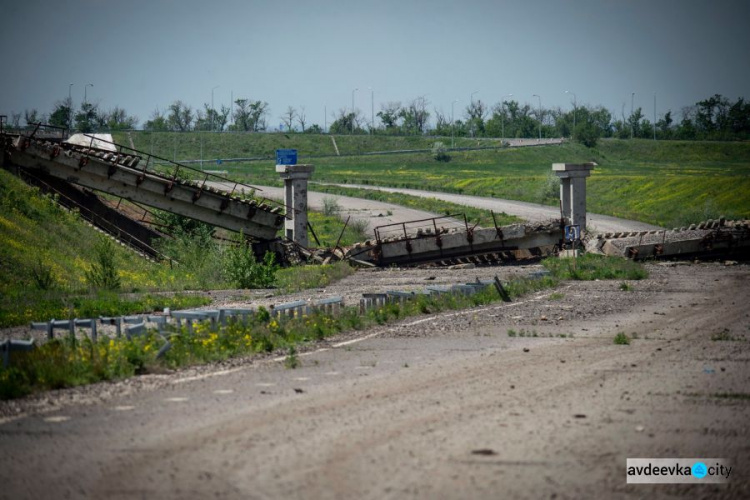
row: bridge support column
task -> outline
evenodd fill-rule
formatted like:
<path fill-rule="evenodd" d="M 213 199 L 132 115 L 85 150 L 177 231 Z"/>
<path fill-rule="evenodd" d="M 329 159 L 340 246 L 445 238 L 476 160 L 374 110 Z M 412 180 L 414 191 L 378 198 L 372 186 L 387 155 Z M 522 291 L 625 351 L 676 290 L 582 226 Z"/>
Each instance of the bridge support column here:
<path fill-rule="evenodd" d="M 287 213 L 287 218 L 285 222 L 285 236 L 303 247 L 308 247 L 309 243 L 307 235 L 307 227 L 308 223 L 307 212 L 308 207 L 307 196 L 307 187 L 308 181 L 314 169 L 314 165 L 276 165 L 276 171 L 284 181 L 285 189 L 285 202 Z"/>
<path fill-rule="evenodd" d="M 579 225 L 582 231 L 586 226 L 586 177 L 589 177 L 596 163 L 575 164 L 556 163 L 552 165 L 552 169 L 561 181 L 561 186 L 560 195 L 562 210 L 562 215 L 566 224 L 573 225 Z"/>

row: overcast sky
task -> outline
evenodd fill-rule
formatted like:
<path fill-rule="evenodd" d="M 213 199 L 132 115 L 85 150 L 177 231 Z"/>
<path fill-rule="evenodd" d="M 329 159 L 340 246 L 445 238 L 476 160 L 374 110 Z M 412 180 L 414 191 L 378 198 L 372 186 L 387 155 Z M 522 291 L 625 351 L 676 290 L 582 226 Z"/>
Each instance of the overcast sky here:
<path fill-rule="evenodd" d="M 493 104 L 512 92 L 514 99 L 537 107 L 540 94 L 543 107 L 571 107 L 573 99 L 566 89 L 576 94 L 578 104 L 604 105 L 619 117 L 623 104 L 629 114 L 632 91 L 648 119 L 653 117 L 653 99 L 656 92 L 658 116 L 670 109 L 679 116 L 682 107 L 718 93 L 730 98 L 750 97 L 750 0 L 373 0 L 272 0 L 88 0 L 26 1 L 0 0 L 0 114 L 34 108 L 49 114 L 55 102 L 67 97 L 71 82 L 74 105 L 78 108 L 87 90 L 88 99 L 106 110 L 118 105 L 145 122 L 156 108 L 164 109 L 177 98 L 197 108 L 210 101 L 213 87 L 215 107 L 230 104 L 230 96 L 268 101 L 271 109 L 270 124 L 276 128 L 287 106 L 305 106 L 309 123 L 324 124 L 324 107 L 330 113 L 350 105 L 354 88 L 355 105 L 369 118 L 373 88 L 376 114 L 384 101 L 408 101 L 422 95 L 449 116 L 453 100 L 457 120 L 475 91 L 474 98 Z"/>

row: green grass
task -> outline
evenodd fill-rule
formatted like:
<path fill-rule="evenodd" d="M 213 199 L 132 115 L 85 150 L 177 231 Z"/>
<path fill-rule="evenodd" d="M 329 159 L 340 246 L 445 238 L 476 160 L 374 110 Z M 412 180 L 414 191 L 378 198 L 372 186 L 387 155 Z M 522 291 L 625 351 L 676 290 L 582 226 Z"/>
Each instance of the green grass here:
<path fill-rule="evenodd" d="M 715 333 L 711 335 L 711 341 L 728 341 L 739 340 L 739 338 L 733 337 L 728 329 L 724 328 L 722 331 Z"/>
<path fill-rule="evenodd" d="M 630 339 L 625 333 L 621 332 L 614 337 L 614 343 L 617 345 L 629 345 L 630 343 Z"/>
<path fill-rule="evenodd" d="M 153 142 L 154 152 L 172 159 L 176 137 L 179 158 L 199 158 L 201 134 L 204 142 L 204 157 L 273 157 L 275 148 L 298 148 L 301 162 L 315 163 L 314 180 L 337 183 L 366 184 L 432 190 L 511 199 L 557 205 L 556 195 L 548 188 L 551 163 L 595 161 L 598 165 L 588 181 L 588 202 L 590 211 L 672 227 L 725 215 L 731 218 L 750 218 L 750 142 L 659 141 L 606 139 L 590 150 L 575 142 L 552 146 L 474 151 L 451 151 L 451 162 L 436 162 L 429 152 L 409 154 L 353 156 L 315 158 L 311 156 L 334 154 L 330 135 L 258 134 L 163 133 L 131 132 L 136 148 L 149 151 Z M 450 142 L 445 138 L 366 136 L 335 136 L 342 154 L 356 154 L 405 149 L 429 149 L 435 141 Z M 220 168 L 250 184 L 280 184 L 273 160 L 241 163 L 224 163 Z M 456 145 L 460 147 L 497 146 L 499 141 L 460 138 Z M 115 134 L 115 141 L 129 144 L 126 134 Z"/>
<path fill-rule="evenodd" d="M 495 223 L 499 226 L 522 222 L 520 218 L 503 213 L 495 213 L 494 221 L 490 211 L 449 202 L 432 198 L 426 198 L 398 193 L 338 186 L 318 185 L 311 186 L 313 190 L 334 194 L 372 200 L 389 203 L 443 215 L 464 214 L 472 227 L 477 223 L 481 227 L 492 227 Z"/>
<path fill-rule="evenodd" d="M 333 282 L 340 280 L 354 273 L 355 269 L 345 262 L 338 262 L 328 265 L 308 265 L 282 269 L 278 271 L 276 277 L 277 281 L 276 285 L 280 293 L 292 293 L 306 289 L 315 288 L 322 288 Z"/>
<path fill-rule="evenodd" d="M 135 297 L 104 291 L 88 295 L 75 295 L 58 291 L 54 292 L 12 290 L 0 300 L 0 328 L 29 324 L 34 321 L 47 321 L 54 319 L 95 318 L 102 316 L 114 316 L 154 312 L 168 308 L 176 310 L 204 306 L 211 303 L 211 299 L 205 296 L 177 294 L 172 296 L 151 294 L 139 295 Z"/>
<path fill-rule="evenodd" d="M 746 400 L 750 400 L 750 393 L 717 393 L 712 396 L 718 398 L 727 399 Z"/>
<path fill-rule="evenodd" d="M 287 353 L 285 360 L 287 367 L 293 368 L 299 365 L 297 348 L 306 342 L 323 339 L 340 332 L 363 329 L 376 325 L 381 325 L 409 317 L 484 305 L 501 300 L 493 286 L 472 295 L 454 294 L 441 294 L 437 296 L 420 296 L 404 303 L 391 303 L 360 315 L 358 307 L 347 307 L 338 315 L 319 313 L 293 318 L 271 318 L 267 310 L 261 308 L 247 323 L 233 322 L 225 326 L 212 327 L 211 322 L 203 322 L 195 326 L 191 335 L 185 327 L 168 335 L 171 347 L 162 358 L 157 358 L 158 351 L 165 343 L 165 339 L 153 332 L 130 340 L 125 338 L 114 339 L 103 337 L 95 343 L 88 339 L 76 341 L 66 338 L 48 342 L 29 352 L 14 353 L 10 368 L 0 370 L 0 399 L 16 398 L 33 392 L 85 384 L 103 380 L 112 380 L 138 374 L 265 352 L 281 351 Z M 557 285 L 556 281 L 547 277 L 535 280 L 522 279 L 508 284 L 507 289 L 512 297 Z"/>
<path fill-rule="evenodd" d="M 577 258 L 564 258 L 550 257 L 543 260 L 541 264 L 553 274 L 557 279 L 582 280 L 640 280 L 648 277 L 648 273 L 642 264 L 627 259 L 593 254 L 586 254 Z"/>
<path fill-rule="evenodd" d="M 168 244 L 178 253 L 182 265 L 173 266 L 148 261 L 119 245 L 112 244 L 80 219 L 77 214 L 60 208 L 52 198 L 41 194 L 4 170 L 0 170 L 0 251 L 0 328 L 20 325 L 35 321 L 151 312 L 166 307 L 177 309 L 208 304 L 209 299 L 193 296 L 166 297 L 155 294 L 131 297 L 123 294 L 233 287 L 222 268 L 225 255 L 224 249 L 216 245 L 207 248 L 199 247 L 189 240 L 176 240 Z M 279 272 L 280 287 L 287 290 L 323 286 L 347 274 L 342 266 L 325 266 L 315 270 L 290 268 Z M 91 281 L 92 270 L 101 254 L 102 242 L 107 242 L 107 251 L 111 253 L 119 287 L 118 293 L 98 291 Z M 333 245 L 343 225 L 339 218 L 312 214 L 311 218 L 316 229 L 320 228 L 320 235 Z M 365 237 L 349 226 L 342 240 L 342 244 L 351 244 Z"/>
<path fill-rule="evenodd" d="M 334 215 L 324 215 L 323 213 L 310 211 L 308 214 L 308 220 L 320 242 L 320 246 L 329 248 L 333 247 L 341 235 L 339 246 L 345 246 L 364 241 L 369 237 L 362 226 L 351 220 L 344 231 L 343 236 L 340 234 L 345 225 L 345 221 L 338 216 Z M 308 227 L 308 239 L 311 247 L 318 247 L 312 233 Z"/>

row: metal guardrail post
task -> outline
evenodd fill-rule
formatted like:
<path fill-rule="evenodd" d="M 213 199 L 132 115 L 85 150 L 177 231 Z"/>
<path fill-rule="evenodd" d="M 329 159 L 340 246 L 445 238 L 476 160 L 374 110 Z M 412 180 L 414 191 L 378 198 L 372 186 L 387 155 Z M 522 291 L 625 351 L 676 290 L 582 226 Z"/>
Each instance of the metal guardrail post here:
<path fill-rule="evenodd" d="M 8 368 L 12 351 L 31 351 L 34 347 L 34 340 L 20 340 L 8 339 L 1 343 L 0 344 L 0 350 L 2 350 L 3 362 L 3 368 Z"/>

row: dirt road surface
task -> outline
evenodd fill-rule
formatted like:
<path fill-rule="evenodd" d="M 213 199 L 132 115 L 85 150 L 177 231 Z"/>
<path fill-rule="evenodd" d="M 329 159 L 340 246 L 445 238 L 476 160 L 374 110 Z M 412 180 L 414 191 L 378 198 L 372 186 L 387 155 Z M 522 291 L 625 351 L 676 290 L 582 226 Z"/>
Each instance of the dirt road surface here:
<path fill-rule="evenodd" d="M 542 221 L 560 217 L 560 212 L 558 208 L 549 206 L 519 201 L 437 192 L 418 190 L 412 189 L 350 184 L 330 184 L 335 186 L 377 190 L 396 193 L 401 193 L 413 196 L 432 198 L 463 205 L 514 215 L 529 221 Z M 587 216 L 589 230 L 601 232 L 621 232 L 642 231 L 663 229 L 658 226 L 589 212 Z"/>
<path fill-rule="evenodd" d="M 750 324 L 750 266 L 711 264 L 649 265 L 650 279 L 630 283 L 631 291 L 622 290 L 618 281 L 574 282 L 510 303 L 408 319 L 398 324 L 342 336 L 314 346 L 300 356 L 301 366 L 295 370 L 274 359 L 236 360 L 224 364 L 63 391 L 0 405 L 0 497 L 5 498 L 445 498 L 750 498 Z M 627 457 L 717 457 L 730 459 L 735 470 L 726 485 L 626 485 Z M 508 276 L 536 269 L 502 267 L 466 270 L 426 269 L 369 271 L 351 276 L 337 286 L 355 289 L 391 281 L 404 289 L 424 287 L 434 281 L 459 281 L 475 274 Z M 620 331 L 633 338 L 630 345 L 614 345 L 613 338 Z"/>
<path fill-rule="evenodd" d="M 362 220 L 367 223 L 367 231 L 373 234 L 373 228 L 384 225 L 407 222 L 441 216 L 443 214 L 435 214 L 431 212 L 413 209 L 394 204 L 358 198 L 335 195 L 313 191 L 308 191 L 308 205 L 314 211 L 324 212 L 324 198 L 335 199 L 340 208 L 337 215 L 345 221 L 350 215 L 353 220 Z M 262 190 L 259 194 L 267 198 L 284 202 L 284 188 L 269 186 L 255 186 Z M 231 186 L 213 181 L 211 184 L 218 188 L 222 188 L 231 190 Z M 450 225 L 451 221 L 454 225 L 463 227 L 463 222 L 446 220 L 444 225 Z"/>

